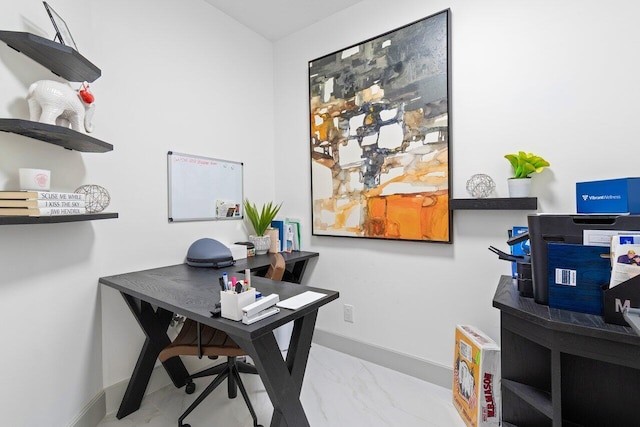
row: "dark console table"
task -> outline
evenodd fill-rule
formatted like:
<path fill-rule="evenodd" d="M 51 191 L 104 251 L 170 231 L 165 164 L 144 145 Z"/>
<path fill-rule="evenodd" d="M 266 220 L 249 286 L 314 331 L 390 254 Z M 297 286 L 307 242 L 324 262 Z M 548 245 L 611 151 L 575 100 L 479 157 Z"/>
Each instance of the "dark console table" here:
<path fill-rule="evenodd" d="M 640 403 L 640 337 L 629 327 L 608 324 L 599 316 L 557 309 L 535 303 L 532 298 L 520 297 L 511 277 L 502 275 L 492 305 L 501 311 L 501 343 L 502 405 L 504 425 L 524 427 L 563 426 L 625 426 L 640 425 L 638 410 Z"/>

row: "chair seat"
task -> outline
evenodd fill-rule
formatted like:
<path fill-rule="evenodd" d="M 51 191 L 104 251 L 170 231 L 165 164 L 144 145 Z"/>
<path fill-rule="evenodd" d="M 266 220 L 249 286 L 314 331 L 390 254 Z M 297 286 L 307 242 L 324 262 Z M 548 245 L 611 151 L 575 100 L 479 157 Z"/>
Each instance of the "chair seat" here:
<path fill-rule="evenodd" d="M 235 357 L 247 355 L 244 351 L 224 332 L 206 325 L 200 325 L 201 331 L 201 347 L 203 356 L 220 356 Z M 178 335 L 172 343 L 162 350 L 158 357 L 161 363 L 172 357 L 183 355 L 188 355 L 199 356 L 197 333 L 198 323 L 190 319 L 186 319 Z"/>
<path fill-rule="evenodd" d="M 262 427 L 258 423 L 256 414 L 252 406 L 245 388 L 240 377 L 240 372 L 257 374 L 256 368 L 243 362 L 236 361 L 236 357 L 247 355 L 226 333 L 210 326 L 202 325 L 190 319 L 186 319 L 178 335 L 173 342 L 161 351 L 158 358 L 163 363 L 170 358 L 181 355 L 190 356 L 227 356 L 227 362 L 188 376 L 185 391 L 191 394 L 196 389 L 192 379 L 210 375 L 217 375 L 214 379 L 178 419 L 178 427 L 187 427 L 189 424 L 183 424 L 184 418 L 190 414 L 217 386 L 227 379 L 229 398 L 236 398 L 236 385 L 240 390 L 244 400 L 251 414 L 254 427 Z M 277 252 L 272 259 L 266 277 L 277 281 L 281 280 L 286 269 L 286 264 L 283 255 Z M 200 334 L 200 343 L 198 339 L 198 330 Z"/>

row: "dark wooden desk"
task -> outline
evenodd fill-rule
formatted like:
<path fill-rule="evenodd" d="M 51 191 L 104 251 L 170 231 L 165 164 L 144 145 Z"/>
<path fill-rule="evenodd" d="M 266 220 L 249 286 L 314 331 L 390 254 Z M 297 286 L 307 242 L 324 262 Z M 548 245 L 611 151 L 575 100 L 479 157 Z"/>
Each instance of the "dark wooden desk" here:
<path fill-rule="evenodd" d="M 265 255 L 239 260 L 234 266 L 222 269 L 198 268 L 183 264 L 99 278 L 99 282 L 120 291 L 146 337 L 133 373 L 117 414 L 119 419 L 135 411 L 139 408 L 159 352 L 171 342 L 166 333 L 174 312 L 224 331 L 238 343 L 253 360 L 274 407 L 274 412 L 271 423 L 271 427 L 301 427 L 309 424 L 299 399 L 318 311 L 320 307 L 339 297 L 339 292 L 283 282 L 277 282 L 252 275 L 252 286 L 266 295 L 277 293 L 282 300 L 309 290 L 323 293 L 327 296 L 296 311 L 282 309 L 279 313 L 261 321 L 248 325 L 222 318 L 212 318 L 210 312 L 220 299 L 218 279 L 225 271 L 242 279 L 244 268 L 261 268 L 269 264 L 270 256 Z M 162 364 L 176 387 L 182 387 L 188 374 L 180 358 L 172 358 Z M 294 327 L 286 360 L 282 356 L 273 332 L 274 329 L 294 320 Z M 284 256 L 295 272 L 304 272 L 304 267 L 297 263 L 304 263 L 318 254 L 304 252 L 295 252 Z"/>
<path fill-rule="evenodd" d="M 552 426 L 625 426 L 638 425 L 637 405 L 640 400 L 640 338 L 631 328 L 605 323 L 601 316 L 569 311 L 538 304 L 531 298 L 521 297 L 509 276 L 502 276 L 493 300 L 493 306 L 501 310 L 502 417 L 505 426 L 535 427 Z"/>
<path fill-rule="evenodd" d="M 290 253 L 282 252 L 287 268 L 282 280 L 288 282 L 301 283 L 308 264 L 308 261 L 319 256 L 317 252 L 296 251 Z M 249 268 L 255 274 L 264 276 L 271 261 L 272 255 L 267 254 L 265 255 L 258 255 L 238 260 L 234 266 L 220 269 L 220 271 L 236 272 L 244 274 L 244 269 Z"/>

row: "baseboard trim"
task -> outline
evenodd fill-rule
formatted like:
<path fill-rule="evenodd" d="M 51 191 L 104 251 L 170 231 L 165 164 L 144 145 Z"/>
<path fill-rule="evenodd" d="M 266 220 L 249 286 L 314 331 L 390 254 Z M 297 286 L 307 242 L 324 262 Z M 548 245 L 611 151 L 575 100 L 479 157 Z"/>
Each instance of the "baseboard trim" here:
<path fill-rule="evenodd" d="M 115 412 L 118 410 L 123 397 L 126 391 L 130 378 L 127 378 L 106 388 L 105 387 L 106 403 L 106 414 L 110 414 Z M 170 384 L 171 384 L 171 380 L 161 364 L 158 364 L 154 369 L 150 378 L 149 383 L 145 392 L 145 396 L 161 389 Z"/>
<path fill-rule="evenodd" d="M 123 397 L 126 391 L 130 378 L 127 378 L 104 389 L 106 397 L 106 415 L 114 413 L 118 410 Z M 145 396 L 153 393 L 173 383 L 162 365 L 159 362 L 154 368 L 145 392 Z M 196 372 L 213 366 L 221 362 L 205 358 L 201 360 L 182 360 L 188 372 Z"/>
<path fill-rule="evenodd" d="M 69 425 L 69 427 L 94 427 L 100 423 L 106 416 L 118 410 L 120 403 L 128 385 L 129 379 L 125 379 L 106 388 L 96 396 L 86 405 L 78 416 Z M 164 370 L 161 364 L 155 367 L 150 379 L 145 395 L 152 393 L 170 384 L 170 379 Z"/>
<path fill-rule="evenodd" d="M 352 339 L 344 336 L 317 329 L 314 332 L 313 342 L 318 344 L 341 352 L 388 368 L 423 380 L 449 389 L 452 389 L 453 373 L 452 368 L 392 350 Z"/>
<path fill-rule="evenodd" d="M 69 427 L 95 427 L 102 421 L 106 414 L 106 403 L 105 392 L 103 391 L 97 395 L 85 406 L 81 412 L 69 425 Z"/>
<path fill-rule="evenodd" d="M 332 349 L 426 381 L 446 388 L 451 389 L 452 385 L 453 372 L 452 368 L 382 347 L 374 345 L 322 330 L 316 329 L 314 333 L 313 342 Z M 70 422 L 69 427 L 95 427 L 106 415 L 117 411 L 130 379 L 125 379 L 106 388 L 92 399 L 74 421 Z M 154 368 L 145 395 L 152 393 L 170 384 L 170 379 L 160 364 Z"/>

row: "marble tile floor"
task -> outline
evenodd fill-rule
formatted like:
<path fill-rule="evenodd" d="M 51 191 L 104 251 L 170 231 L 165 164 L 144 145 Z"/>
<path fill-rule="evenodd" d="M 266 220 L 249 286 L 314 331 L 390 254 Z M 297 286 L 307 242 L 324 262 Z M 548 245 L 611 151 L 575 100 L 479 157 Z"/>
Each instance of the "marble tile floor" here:
<path fill-rule="evenodd" d="M 315 344 L 311 350 L 301 396 L 301 400 L 311 426 L 320 427 L 464 427 L 464 423 L 451 402 L 451 391 L 447 389 Z M 114 414 L 108 414 L 97 427 L 176 427 L 178 417 L 213 378 L 196 379 L 196 392 L 188 396 L 183 389 L 168 386 L 145 397 L 139 410 L 121 420 L 117 420 Z M 252 426 L 252 420 L 240 394 L 236 399 L 227 399 L 225 385 L 221 385 L 184 420 L 193 427 L 230 426 L 247 427 Z M 269 426 L 273 408 L 258 376 L 242 374 L 243 380 L 261 425 Z"/>

